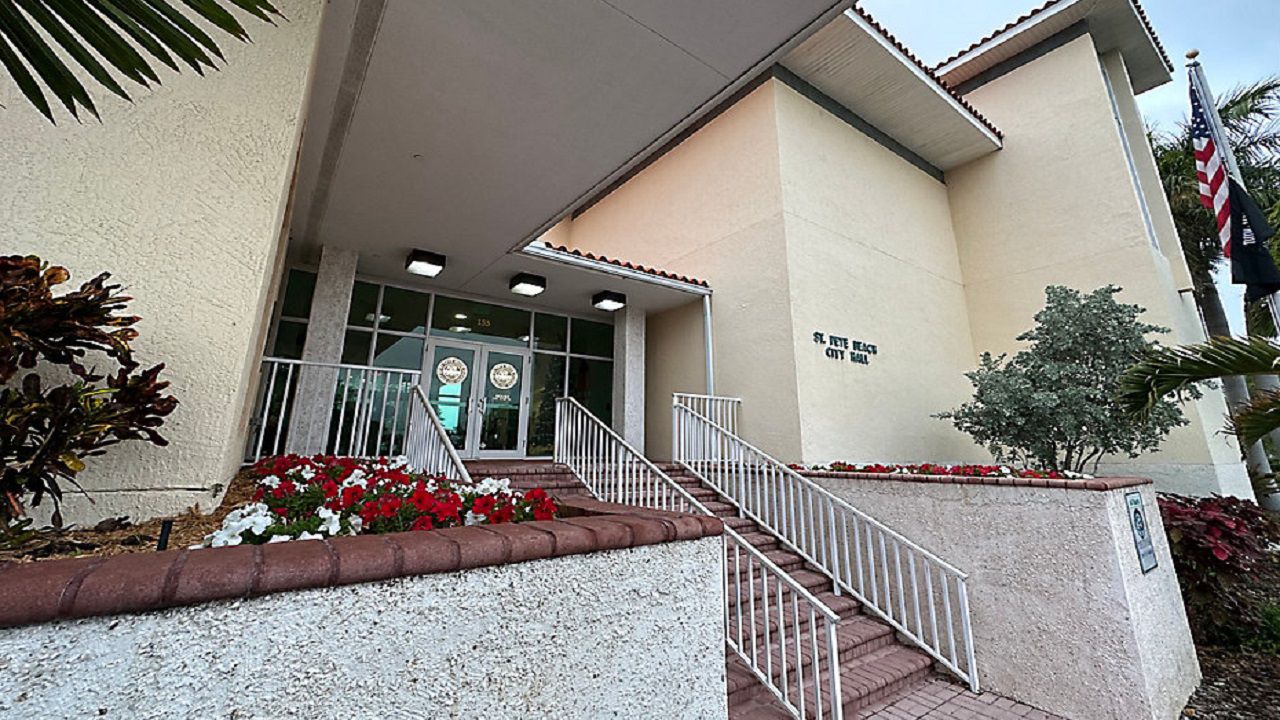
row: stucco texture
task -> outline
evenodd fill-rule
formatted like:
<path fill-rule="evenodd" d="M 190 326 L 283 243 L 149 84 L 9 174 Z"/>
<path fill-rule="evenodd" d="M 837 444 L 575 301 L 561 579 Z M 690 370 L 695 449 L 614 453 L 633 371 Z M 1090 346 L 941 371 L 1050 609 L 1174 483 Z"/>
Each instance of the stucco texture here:
<path fill-rule="evenodd" d="M 282 594 L 127 616 L 87 619 L 0 631 L 0 715 L 10 718 L 98 717 L 135 719 L 248 718 L 662 718 L 716 719 L 726 717 L 723 634 L 722 543 L 719 537 L 382 582 Z"/>
<path fill-rule="evenodd" d="M 1152 486 L 1104 491 L 820 478 L 821 485 L 969 574 L 968 587 L 977 660 L 983 688 L 1075 720 L 1167 720 L 1177 716 L 1200 679 L 1199 667 Z M 1124 502 L 1126 493 L 1140 491 L 1159 566 L 1143 575 Z"/>
<path fill-rule="evenodd" d="M 136 519 L 179 511 L 197 502 L 209 507 L 236 468 L 241 456 L 247 398 L 260 356 L 264 314 L 272 294 L 289 188 L 323 2 L 287 0 L 276 3 L 288 20 L 272 26 L 247 18 L 253 43 L 218 37 L 228 59 L 220 70 L 200 76 L 161 69 L 163 84 L 151 90 L 133 88 L 133 104 L 94 88 L 103 121 L 60 119 L 52 126 L 25 101 L 6 76 L 0 76 L 0 162 L 7 178 L 0 186 L 0 253 L 35 254 L 70 269 L 74 284 L 108 270 L 134 299 L 129 312 L 140 316 L 137 358 L 146 365 L 162 362 L 180 404 L 163 428 L 169 448 L 129 442 L 92 461 L 80 480 L 97 504 L 69 492 L 64 513 L 70 522 L 93 522 L 105 516 L 128 515 Z"/>
<path fill-rule="evenodd" d="M 1144 320 L 1173 330 L 1160 338 L 1165 344 L 1200 341 L 1203 336 L 1194 306 L 1178 292 L 1188 286 L 1187 274 L 1170 215 L 1159 188 L 1153 157 L 1120 58 L 1100 59 L 1087 33 L 977 88 L 966 97 L 1005 132 L 1004 149 L 947 173 L 946 177 L 975 350 L 997 353 L 1017 351 L 1016 336 L 1034 326 L 1033 316 L 1044 304 L 1044 288 L 1052 283 L 1087 291 L 1112 283 L 1125 289 L 1118 299 L 1145 307 Z M 1184 406 L 1190 425 L 1175 430 L 1159 452 L 1136 459 L 1107 458 L 1110 469 L 1153 477 L 1164 489 L 1195 493 L 1222 492 L 1251 496 L 1238 448 L 1229 436 L 1218 432 L 1226 409 L 1219 392 L 1210 390 L 1202 401 Z M 1143 220 L 1140 197 L 1146 198 L 1156 243 Z M 1130 172 L 1122 138 L 1127 139 L 1138 181 Z M 1109 86 L 1117 101 L 1113 110 Z"/>

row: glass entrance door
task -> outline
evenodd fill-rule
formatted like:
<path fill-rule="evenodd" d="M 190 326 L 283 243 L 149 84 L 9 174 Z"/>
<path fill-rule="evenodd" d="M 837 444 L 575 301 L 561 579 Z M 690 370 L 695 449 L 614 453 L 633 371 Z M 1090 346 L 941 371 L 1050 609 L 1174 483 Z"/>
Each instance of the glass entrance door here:
<path fill-rule="evenodd" d="M 530 361 L 530 353 L 461 343 L 435 343 L 428 349 L 423 375 L 428 398 L 455 447 L 462 457 L 523 457 L 525 453 L 528 416 L 527 377 Z"/>
<path fill-rule="evenodd" d="M 477 389 L 480 418 L 475 455 L 483 457 L 523 456 L 525 452 L 527 413 L 526 387 L 529 358 L 528 354 L 504 350 L 486 349 L 481 367 L 485 368 L 482 384 Z"/>
<path fill-rule="evenodd" d="M 423 375 L 427 389 L 427 397 L 438 416 L 445 431 L 449 436 L 455 448 L 461 453 L 465 453 L 470 433 L 473 398 L 474 369 L 480 350 L 473 348 L 440 344 L 433 347 L 428 351 L 428 361 L 425 365 Z"/>

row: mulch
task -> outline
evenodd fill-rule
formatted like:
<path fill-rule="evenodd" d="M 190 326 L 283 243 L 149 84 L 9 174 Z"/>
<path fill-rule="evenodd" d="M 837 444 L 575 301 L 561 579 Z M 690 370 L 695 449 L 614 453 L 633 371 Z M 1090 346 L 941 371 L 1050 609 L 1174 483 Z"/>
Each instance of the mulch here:
<path fill-rule="evenodd" d="M 1205 720 L 1277 720 L 1280 716 L 1280 654 L 1277 648 L 1225 647 L 1198 642 L 1197 649 L 1203 680 L 1184 711 L 1184 717 Z M 1280 553 L 1272 553 L 1271 560 L 1254 579 L 1250 592 L 1255 603 L 1280 606 Z"/>
<path fill-rule="evenodd" d="M 173 524 L 168 541 L 168 549 L 186 548 L 200 543 L 205 536 L 221 526 L 224 517 L 234 508 L 249 501 L 255 485 L 242 473 L 232 480 L 220 505 L 211 514 L 203 514 L 194 507 L 179 515 L 166 518 L 157 518 L 135 524 L 126 517 L 105 519 L 92 527 L 43 528 L 31 540 L 16 548 L 0 550 L 0 562 L 35 562 L 43 560 L 87 556 L 110 556 L 128 553 L 156 551 L 164 520 L 172 520 Z"/>

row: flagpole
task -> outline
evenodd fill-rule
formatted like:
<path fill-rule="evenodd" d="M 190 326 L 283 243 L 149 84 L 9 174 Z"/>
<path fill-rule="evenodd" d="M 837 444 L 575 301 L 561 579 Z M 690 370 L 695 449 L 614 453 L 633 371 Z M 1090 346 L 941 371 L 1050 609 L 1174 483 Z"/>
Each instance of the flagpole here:
<path fill-rule="evenodd" d="M 1199 50 L 1192 50 L 1187 53 L 1190 80 L 1199 98 L 1216 149 L 1225 163 L 1229 174 L 1241 187 L 1245 187 L 1236 157 L 1218 111 L 1216 98 L 1211 92 L 1202 66 L 1198 60 Z M 1263 475 L 1270 475 L 1272 471 L 1263 445 L 1261 439 L 1245 450 L 1250 464 Z M 1275 292 L 1266 298 L 1276 333 L 1280 331 L 1280 309 L 1277 305 Z M 1280 495 L 1269 494 L 1256 498 L 1261 506 L 1280 511 Z M 1278 389 L 1280 385 L 1275 376 L 1262 375 L 1256 378 L 1259 388 Z M 1243 390 L 1247 402 L 1249 392 L 1243 377 L 1224 378 L 1224 384 L 1236 380 Z M 1280 446 L 1280 430 L 1269 434 L 1273 441 Z"/>
<path fill-rule="evenodd" d="M 1212 94 L 1202 66 L 1198 60 L 1199 51 L 1194 49 L 1185 54 L 1189 61 L 1187 65 L 1191 82 L 1198 94 L 1214 140 L 1215 149 L 1221 154 L 1229 174 L 1242 188 L 1247 189 L 1234 152 L 1217 108 L 1217 98 Z M 1266 297 L 1267 304 L 1275 331 L 1280 334 L 1280 307 L 1277 303 L 1276 293 L 1272 293 Z"/>

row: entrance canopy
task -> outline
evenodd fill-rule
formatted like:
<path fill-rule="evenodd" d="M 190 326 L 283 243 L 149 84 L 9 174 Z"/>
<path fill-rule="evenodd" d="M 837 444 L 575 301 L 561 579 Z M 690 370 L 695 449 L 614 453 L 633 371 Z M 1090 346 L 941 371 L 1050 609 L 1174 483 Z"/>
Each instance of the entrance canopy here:
<path fill-rule="evenodd" d="M 415 247 L 447 256 L 446 270 L 429 283 L 437 289 L 492 296 L 511 271 L 534 271 L 519 260 L 546 264 L 545 259 L 507 255 L 521 248 L 778 59 L 849 4 L 830 0 L 698 0 L 543 0 L 536 2 L 421 0 L 362 0 L 328 5 L 300 162 L 291 233 L 293 259 L 313 262 L 324 245 L 359 250 L 361 272 L 387 277 L 403 275 L 406 255 Z"/>

